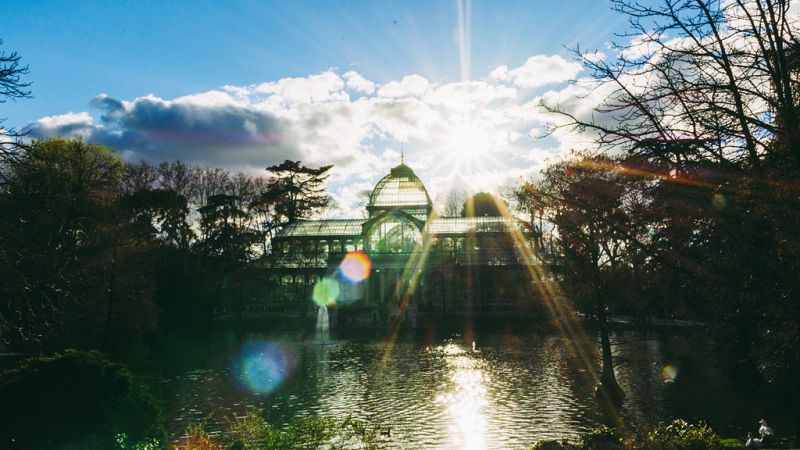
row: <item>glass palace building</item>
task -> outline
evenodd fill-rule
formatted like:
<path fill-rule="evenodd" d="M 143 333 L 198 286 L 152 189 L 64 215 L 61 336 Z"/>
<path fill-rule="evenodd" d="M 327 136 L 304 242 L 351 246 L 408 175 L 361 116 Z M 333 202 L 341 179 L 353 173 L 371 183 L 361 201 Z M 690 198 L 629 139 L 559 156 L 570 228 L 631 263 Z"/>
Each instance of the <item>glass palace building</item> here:
<path fill-rule="evenodd" d="M 275 301 L 289 309 L 300 305 L 310 314 L 317 305 L 328 304 L 337 311 L 339 321 L 406 319 L 416 322 L 416 317 L 506 317 L 527 316 L 534 312 L 538 292 L 528 269 L 531 261 L 514 219 L 510 217 L 441 217 L 437 215 L 424 185 L 409 166 L 400 163 L 379 181 L 369 196 L 366 219 L 345 219 L 300 221 L 287 225 L 274 240 L 270 264 L 281 287 Z"/>

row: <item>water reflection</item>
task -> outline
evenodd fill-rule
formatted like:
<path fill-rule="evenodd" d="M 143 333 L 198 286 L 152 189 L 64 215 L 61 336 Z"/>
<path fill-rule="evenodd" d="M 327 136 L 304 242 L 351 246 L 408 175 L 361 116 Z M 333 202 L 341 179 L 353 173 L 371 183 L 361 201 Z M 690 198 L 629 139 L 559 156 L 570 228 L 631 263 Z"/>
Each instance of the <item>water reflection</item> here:
<path fill-rule="evenodd" d="M 287 353 L 297 356 L 296 366 L 274 390 L 260 394 L 239 384 L 232 362 L 241 352 L 241 346 L 218 336 L 208 336 L 164 352 L 156 377 L 156 390 L 163 397 L 171 436 L 177 436 L 188 425 L 206 419 L 211 430 L 225 428 L 225 417 L 254 409 L 275 423 L 284 423 L 295 417 L 321 416 L 342 418 L 349 415 L 391 428 L 392 448 L 463 448 L 468 449 L 525 448 L 542 439 L 574 438 L 604 421 L 594 401 L 593 390 L 562 336 L 544 334 L 504 332 L 475 334 L 477 351 L 473 350 L 472 341 L 460 336 L 436 337 L 436 333 L 420 330 L 419 334 L 401 334 L 389 358 L 381 359 L 381 342 L 372 335 L 336 336 L 331 345 L 312 345 L 296 335 L 261 334 L 250 338 L 281 342 Z M 631 426 L 668 420 L 675 416 L 703 417 L 724 431 L 726 426 L 751 423 L 731 415 L 736 400 L 712 365 L 713 351 L 697 345 L 697 339 L 629 333 L 614 336 L 612 342 L 618 363 L 617 376 L 627 395 L 622 417 Z M 667 363 L 680 368 L 673 383 L 664 383 Z M 596 342 L 585 342 L 588 352 L 600 366 Z"/>
<path fill-rule="evenodd" d="M 488 405 L 486 384 L 490 382 L 486 374 L 480 367 L 481 363 L 472 355 L 473 351 L 467 352 L 455 343 L 450 343 L 438 348 L 445 356 L 445 360 L 449 376 L 449 383 L 444 387 L 443 392 L 436 397 L 435 403 L 444 407 L 452 422 L 449 430 L 451 443 L 450 447 L 466 449 L 482 449 L 486 447 L 486 437 L 487 421 L 485 409 Z"/>

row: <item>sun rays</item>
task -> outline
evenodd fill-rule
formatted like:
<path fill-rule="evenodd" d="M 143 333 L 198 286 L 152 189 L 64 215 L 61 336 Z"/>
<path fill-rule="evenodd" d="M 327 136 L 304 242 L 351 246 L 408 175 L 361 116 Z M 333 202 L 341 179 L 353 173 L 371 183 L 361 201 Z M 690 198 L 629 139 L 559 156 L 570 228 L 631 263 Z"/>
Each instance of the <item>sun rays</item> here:
<path fill-rule="evenodd" d="M 504 203 L 494 198 L 496 207 L 507 224 L 506 229 L 512 241 L 517 261 L 524 269 L 528 279 L 536 290 L 530 296 L 530 302 L 540 302 L 546 310 L 550 321 L 565 338 L 566 350 L 575 360 L 584 385 L 590 390 L 597 386 L 600 380 L 599 370 L 597 366 L 597 348 L 589 344 L 595 340 L 583 327 L 578 318 L 577 311 L 559 285 L 559 279 L 524 235 L 517 225 L 517 220 L 510 212 Z M 434 210 L 426 223 L 422 241 L 417 243 L 410 255 L 394 288 L 394 295 L 388 301 L 398 301 L 398 313 L 389 324 L 376 364 L 383 368 L 390 357 L 402 325 L 405 312 L 419 287 L 430 255 L 434 248 L 434 237 L 428 232 L 429 226 L 438 216 Z M 616 425 L 624 429 L 625 425 L 618 411 L 613 408 L 604 408 Z M 602 396 L 604 391 L 601 390 L 599 399 L 604 406 L 608 406 L 612 403 Z M 464 325 L 466 330 L 471 330 L 474 326 L 468 318 Z M 468 251 L 464 261 L 469 263 L 469 259 L 477 256 Z M 467 213 L 471 209 L 467 201 Z"/>

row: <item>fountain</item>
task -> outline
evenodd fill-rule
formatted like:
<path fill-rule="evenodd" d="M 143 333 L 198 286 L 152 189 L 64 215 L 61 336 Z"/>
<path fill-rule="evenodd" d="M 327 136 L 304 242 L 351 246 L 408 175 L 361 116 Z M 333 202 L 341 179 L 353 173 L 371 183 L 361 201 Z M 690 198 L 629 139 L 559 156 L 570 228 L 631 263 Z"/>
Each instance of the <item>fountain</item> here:
<path fill-rule="evenodd" d="M 329 340 L 329 318 L 327 306 L 323 305 L 319 306 L 317 316 L 316 331 L 317 339 L 321 344 L 325 344 L 326 341 Z"/>

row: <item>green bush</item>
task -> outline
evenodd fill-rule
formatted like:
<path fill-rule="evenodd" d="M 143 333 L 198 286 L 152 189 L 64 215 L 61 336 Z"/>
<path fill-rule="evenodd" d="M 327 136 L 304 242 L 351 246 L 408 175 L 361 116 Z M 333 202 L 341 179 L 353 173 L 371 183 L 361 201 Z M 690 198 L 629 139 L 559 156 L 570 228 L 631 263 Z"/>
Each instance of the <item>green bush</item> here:
<path fill-rule="evenodd" d="M 257 414 L 251 412 L 245 416 L 236 418 L 228 421 L 228 430 L 230 434 L 231 443 L 229 448 L 235 448 L 243 450 L 257 450 L 265 448 L 285 448 L 284 437 L 282 432 Z"/>
<path fill-rule="evenodd" d="M 719 436 L 705 423 L 693 424 L 687 422 L 681 419 L 677 419 L 666 425 L 659 425 L 647 433 L 644 447 L 649 450 L 717 450 L 722 448 Z"/>
<path fill-rule="evenodd" d="M 330 450 L 358 448 L 367 450 L 389 447 L 388 438 L 383 441 L 379 435 L 380 429 L 378 425 L 366 423 L 349 417 L 342 420 L 326 418 L 311 418 L 295 419 L 286 426 L 281 428 L 270 423 L 253 411 L 244 416 L 228 419 L 227 431 L 216 437 L 208 434 L 201 425 L 191 425 L 172 448 L 176 450 L 218 450 L 309 449 L 325 448 Z"/>
<path fill-rule="evenodd" d="M 648 432 L 643 434 L 634 434 L 621 437 L 611 428 L 606 426 L 600 426 L 583 435 L 579 443 L 575 444 L 564 441 L 541 441 L 535 444 L 530 450 L 617 450 L 621 449 L 636 450 L 719 450 L 723 448 L 720 439 L 714 431 L 706 424 L 694 424 L 678 419 L 668 424 L 656 426 Z"/>
<path fill-rule="evenodd" d="M 0 448 L 50 449 L 62 447 L 108 449 L 116 446 L 119 434 L 138 442 L 154 438 L 163 440 L 164 432 L 161 426 L 160 409 L 154 399 L 123 364 L 114 363 L 98 352 L 68 351 L 54 356 L 29 359 L 16 368 L 0 373 L 0 396 L 3 406 L 0 413 Z"/>
<path fill-rule="evenodd" d="M 579 448 L 571 444 L 566 441 L 547 440 L 545 441 L 539 441 L 532 446 L 529 450 L 576 450 Z"/>
<path fill-rule="evenodd" d="M 621 448 L 621 441 L 612 428 L 604 425 L 593 429 L 582 436 L 580 448 L 587 450 L 615 450 Z"/>

